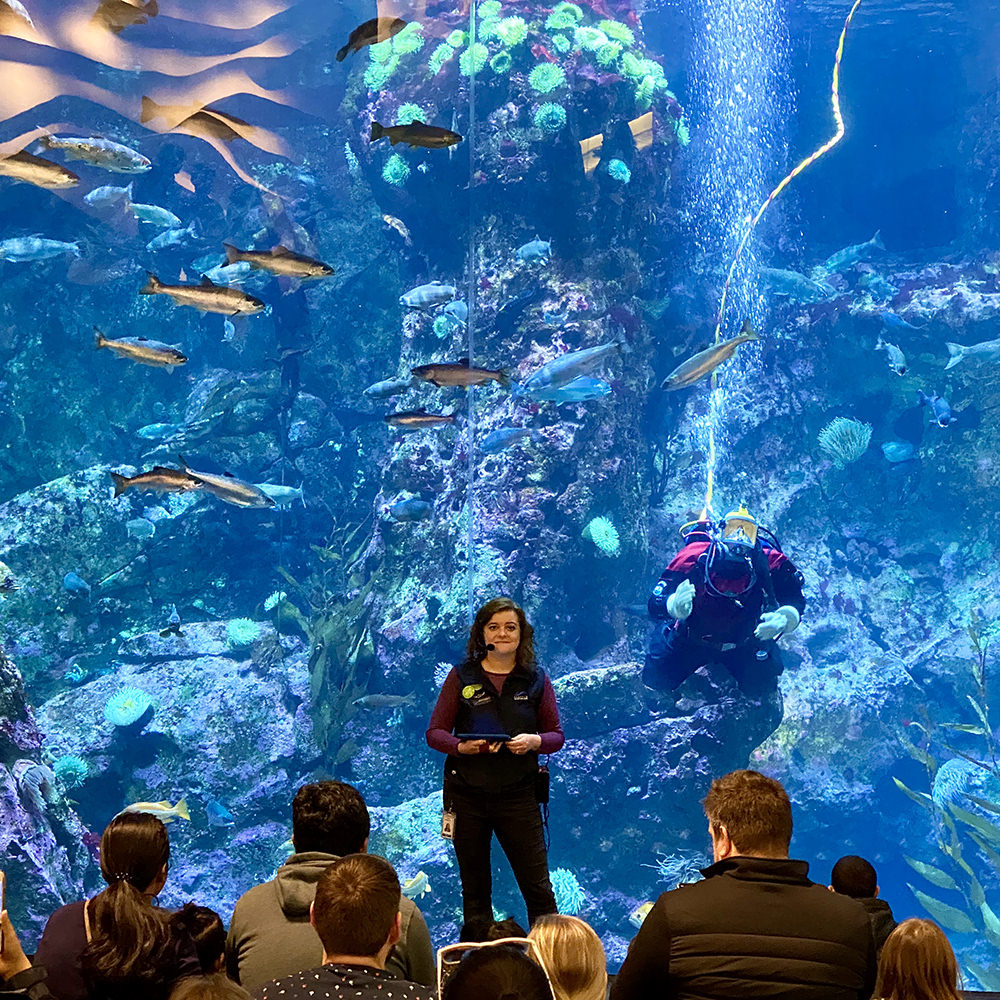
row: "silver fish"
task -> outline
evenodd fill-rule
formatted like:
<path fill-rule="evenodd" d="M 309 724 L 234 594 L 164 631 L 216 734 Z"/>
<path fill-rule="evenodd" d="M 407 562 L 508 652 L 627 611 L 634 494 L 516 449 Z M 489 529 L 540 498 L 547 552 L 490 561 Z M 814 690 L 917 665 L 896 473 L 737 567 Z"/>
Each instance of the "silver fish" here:
<path fill-rule="evenodd" d="M 173 213 L 159 206 L 149 204 L 131 203 L 131 209 L 137 220 L 164 228 L 183 228 L 183 222 Z"/>
<path fill-rule="evenodd" d="M 581 375 L 591 370 L 613 353 L 621 350 L 622 344 L 618 341 L 594 347 L 566 353 L 557 357 L 544 365 L 521 384 L 521 393 L 531 395 L 542 389 L 565 386 Z"/>
<path fill-rule="evenodd" d="M 223 475 L 195 471 L 190 469 L 182 456 L 178 456 L 185 473 L 201 484 L 201 488 L 227 503 L 237 506 L 251 508 L 267 508 L 275 506 L 275 501 L 254 485 L 227 474 Z"/>
<path fill-rule="evenodd" d="M 946 343 L 950 357 L 945 370 L 950 369 L 965 359 L 994 363 L 1000 361 L 1000 339 L 990 340 L 966 347 L 955 343 Z"/>
<path fill-rule="evenodd" d="M 887 357 L 888 366 L 892 371 L 901 376 L 905 375 L 907 371 L 907 362 L 904 353 L 897 345 L 886 342 L 879 336 L 876 345 L 875 350 L 885 350 Z"/>
<path fill-rule="evenodd" d="M 16 262 L 37 261 L 52 258 L 64 253 L 69 253 L 76 257 L 80 257 L 80 248 L 76 242 L 71 243 L 32 236 L 11 238 L 0 242 L 0 259 Z"/>
<path fill-rule="evenodd" d="M 399 303 L 408 308 L 422 310 L 426 310 L 451 301 L 456 297 L 457 289 L 453 286 L 444 284 L 436 280 L 429 283 L 415 287 L 400 297 Z"/>
<path fill-rule="evenodd" d="M 38 140 L 41 146 L 50 149 L 61 149 L 70 157 L 113 172 L 126 173 L 142 173 L 151 169 L 152 163 L 147 157 L 128 147 L 110 140 L 94 137 L 86 137 L 60 138 L 52 136 L 44 136 Z"/>

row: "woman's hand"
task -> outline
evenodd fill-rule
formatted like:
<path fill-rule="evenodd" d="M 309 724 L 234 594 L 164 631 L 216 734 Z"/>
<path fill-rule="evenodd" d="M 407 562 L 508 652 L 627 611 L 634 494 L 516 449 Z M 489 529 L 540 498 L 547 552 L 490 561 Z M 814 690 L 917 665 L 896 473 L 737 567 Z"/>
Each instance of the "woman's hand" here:
<path fill-rule="evenodd" d="M 465 754 L 497 753 L 503 744 L 500 742 L 492 742 L 482 739 L 478 740 L 470 740 L 460 741 L 458 745 L 458 753 Z"/>
<path fill-rule="evenodd" d="M 537 734 L 522 733 L 508 741 L 506 744 L 508 749 L 513 753 L 519 755 L 537 751 L 541 745 L 541 737 Z"/>
<path fill-rule="evenodd" d="M 26 957 L 5 909 L 0 916 L 0 927 L 2 927 L 3 949 L 0 953 L 0 981 L 6 980 L 32 967 Z"/>

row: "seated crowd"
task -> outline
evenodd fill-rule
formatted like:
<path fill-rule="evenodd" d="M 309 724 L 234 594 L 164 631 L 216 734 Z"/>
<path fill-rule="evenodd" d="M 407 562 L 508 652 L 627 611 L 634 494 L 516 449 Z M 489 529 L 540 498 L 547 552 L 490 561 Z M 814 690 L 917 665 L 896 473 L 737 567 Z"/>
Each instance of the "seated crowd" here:
<path fill-rule="evenodd" d="M 237 903 L 227 934 L 218 914 L 190 903 L 174 914 L 153 905 L 169 874 L 169 841 L 162 821 L 146 813 L 123 813 L 113 819 L 100 840 L 100 864 L 107 887 L 92 900 L 64 905 L 50 917 L 32 963 L 25 955 L 5 910 L 0 917 L 0 995 L 45 1000 L 301 1000 L 375 1000 L 605 1000 L 609 985 L 604 951 L 596 932 L 576 916 L 541 916 L 527 935 L 513 920 L 463 927 L 460 942 L 441 949 L 435 962 L 427 925 L 387 860 L 367 853 L 370 820 L 363 797 L 349 785 L 327 780 L 301 787 L 293 800 L 293 854 L 270 881 L 250 889 Z M 910 919 L 896 926 L 889 906 L 879 899 L 876 872 L 865 859 L 849 855 L 836 863 L 829 888 L 809 881 L 807 862 L 789 859 L 792 807 L 780 783 L 746 769 L 714 780 L 704 803 L 714 855 L 704 879 L 662 894 L 649 911 L 610 990 L 611 1000 L 666 998 L 792 997 L 815 1000 L 960 1000 L 957 963 L 946 936 L 933 921 Z"/>

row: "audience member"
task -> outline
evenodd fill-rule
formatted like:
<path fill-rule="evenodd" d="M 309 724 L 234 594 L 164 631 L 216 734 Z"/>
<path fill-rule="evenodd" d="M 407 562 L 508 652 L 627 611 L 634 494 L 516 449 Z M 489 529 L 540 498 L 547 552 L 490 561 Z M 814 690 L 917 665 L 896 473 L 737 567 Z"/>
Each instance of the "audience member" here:
<path fill-rule="evenodd" d="M 235 983 L 222 973 L 214 973 L 201 976 L 189 977 L 179 982 L 169 996 L 169 1000 L 250 1000 L 250 994 L 239 985 Z"/>
<path fill-rule="evenodd" d="M 881 953 L 875 997 L 885 1000 L 960 1000 L 958 965 L 949 941 L 939 926 L 930 920 L 913 918 L 899 924 L 887 939 Z"/>
<path fill-rule="evenodd" d="M 268 983 L 252 992 L 257 1000 L 305 1000 L 318 995 L 344 997 L 349 989 L 351 1000 L 436 1000 L 434 991 L 421 984 L 399 980 L 386 970 L 386 960 L 401 936 L 400 887 L 397 875 L 389 862 L 376 856 L 360 853 L 346 856 L 328 865 L 315 884 L 315 897 L 310 910 L 310 921 L 322 944 L 321 967 L 303 970 Z"/>
<path fill-rule="evenodd" d="M 226 946 L 229 975 L 251 991 L 271 980 L 320 965 L 322 946 L 308 919 L 318 881 L 326 869 L 341 856 L 367 852 L 370 818 L 364 799 L 354 787 L 337 781 L 325 781 L 302 786 L 293 799 L 292 810 L 294 852 L 279 869 L 274 879 L 249 890 L 237 902 L 230 925 Z M 435 982 L 434 956 L 427 927 L 421 912 L 411 900 L 400 895 L 401 937 L 386 962 L 386 970 L 399 978 L 429 986 Z"/>
<path fill-rule="evenodd" d="M 91 900 L 62 906 L 48 919 L 34 960 L 47 970 L 49 987 L 58 1000 L 133 1000 L 140 994 L 144 1000 L 165 1000 L 173 983 L 184 976 L 201 974 L 195 946 L 185 928 L 173 920 L 170 913 L 151 904 L 163 887 L 168 874 L 169 842 L 166 828 L 156 816 L 142 812 L 118 814 L 105 829 L 100 842 L 100 868 L 108 887 Z"/>
<path fill-rule="evenodd" d="M 587 923 L 573 916 L 553 914 L 540 917 L 533 926 L 528 936 L 535 943 L 550 978 L 555 1000 L 604 1000 L 608 983 L 606 957 L 600 938 Z"/>
<path fill-rule="evenodd" d="M 226 930 L 220 916 L 213 909 L 188 902 L 175 915 L 175 919 L 185 927 L 193 940 L 203 972 L 207 975 L 225 971 L 225 958 Z"/>
<path fill-rule="evenodd" d="M 705 880 L 661 894 L 645 919 L 612 986 L 611 1000 L 645 1000 L 649 997 L 709 1000 L 746 996 L 765 998 L 794 996 L 799 1000 L 869 1000 L 875 980 L 876 962 L 870 926 L 863 908 L 851 899 L 831 893 L 808 879 L 808 863 L 788 858 L 792 827 L 791 804 L 781 783 L 745 769 L 714 780 L 704 802 L 715 863 L 704 871 Z"/>
<path fill-rule="evenodd" d="M 477 917 L 463 923 L 459 941 L 464 942 L 484 942 L 513 937 L 525 937 L 526 933 L 522 926 L 512 917 L 508 917 L 503 920 L 497 921 L 482 917 Z"/>
<path fill-rule="evenodd" d="M 9 998 L 20 997 L 29 1000 L 53 1000 L 53 996 L 47 986 L 45 969 L 40 966 L 33 967 L 25 954 L 6 910 L 0 911 L 0 934 L 4 946 L 0 950 L 0 997 Z"/>
<path fill-rule="evenodd" d="M 855 899 L 864 907 L 871 923 L 877 954 L 879 954 L 886 940 L 897 925 L 889 904 L 878 898 L 879 894 L 876 871 L 870 862 L 858 856 L 843 856 L 837 861 L 832 870 L 830 890 Z"/>
<path fill-rule="evenodd" d="M 442 988 L 440 1000 L 553 1000 L 553 992 L 544 968 L 519 949 L 504 945 L 493 945 L 472 950 L 463 957 Z"/>

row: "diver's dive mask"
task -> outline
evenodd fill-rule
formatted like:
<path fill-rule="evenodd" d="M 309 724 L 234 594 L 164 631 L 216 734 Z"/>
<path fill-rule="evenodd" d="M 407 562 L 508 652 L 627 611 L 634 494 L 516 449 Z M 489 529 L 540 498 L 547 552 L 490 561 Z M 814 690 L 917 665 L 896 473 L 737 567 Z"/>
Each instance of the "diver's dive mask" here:
<path fill-rule="evenodd" d="M 745 506 L 741 504 L 738 510 L 728 513 L 722 523 L 721 540 L 727 547 L 731 546 L 752 548 L 756 547 L 759 526 L 755 518 L 751 515 Z"/>

